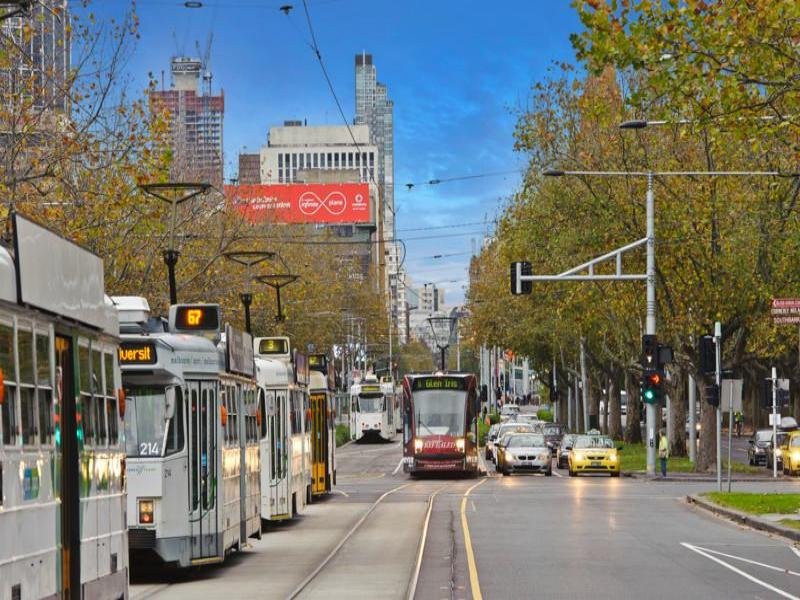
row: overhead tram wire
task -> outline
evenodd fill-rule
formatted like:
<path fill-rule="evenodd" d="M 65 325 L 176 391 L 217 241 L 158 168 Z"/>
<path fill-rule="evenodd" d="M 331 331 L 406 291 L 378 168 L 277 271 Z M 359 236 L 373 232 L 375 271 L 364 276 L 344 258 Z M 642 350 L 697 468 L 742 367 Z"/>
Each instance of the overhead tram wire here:
<path fill-rule="evenodd" d="M 427 185 L 431 186 L 452 182 L 501 176 L 510 174 L 525 173 L 528 168 L 522 168 L 518 169 L 474 174 L 460 176 L 456 176 L 441 178 L 436 178 L 426 181 L 405 183 L 408 192 L 409 191 L 416 187 Z"/>

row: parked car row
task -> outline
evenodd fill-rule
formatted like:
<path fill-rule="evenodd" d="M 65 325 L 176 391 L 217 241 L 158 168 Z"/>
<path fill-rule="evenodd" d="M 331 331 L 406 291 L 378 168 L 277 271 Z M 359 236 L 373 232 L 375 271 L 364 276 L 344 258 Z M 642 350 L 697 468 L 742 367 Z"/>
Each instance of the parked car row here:
<path fill-rule="evenodd" d="M 774 435 L 772 429 L 760 429 L 755 431 L 749 441 L 748 454 L 748 463 L 752 466 L 763 465 L 770 470 L 774 464 L 787 475 L 800 474 L 800 432 L 794 419 L 783 418 L 780 427 Z"/>

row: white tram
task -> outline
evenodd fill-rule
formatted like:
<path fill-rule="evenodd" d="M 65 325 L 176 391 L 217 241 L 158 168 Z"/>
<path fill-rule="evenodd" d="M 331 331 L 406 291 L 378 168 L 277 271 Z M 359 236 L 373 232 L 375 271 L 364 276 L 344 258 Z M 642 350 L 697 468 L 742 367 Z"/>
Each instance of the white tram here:
<path fill-rule="evenodd" d="M 391 441 L 396 437 L 395 415 L 395 398 L 393 394 L 386 394 L 382 385 L 374 375 L 368 374 L 364 379 L 355 383 L 351 387 L 351 437 L 357 441 Z"/>
<path fill-rule="evenodd" d="M 305 507 L 311 500 L 311 455 L 310 430 L 311 423 L 308 393 L 308 366 L 305 356 L 297 352 L 291 353 L 289 337 L 259 337 L 254 340 L 255 357 L 259 399 L 259 412 L 266 416 L 262 421 L 260 434 L 261 478 L 261 518 L 266 521 L 278 521 L 290 519 L 304 511 Z"/>
<path fill-rule="evenodd" d="M 124 410 L 117 356 L 118 339 L 116 312 L 105 295 L 102 259 L 14 212 L 9 217 L 14 238 L 14 253 L 0 246 L 0 599 L 33 598 L 62 598 L 107 599 L 127 598 L 128 574 L 127 534 L 124 521 L 125 505 L 124 453 L 121 414 Z"/>
<path fill-rule="evenodd" d="M 387 397 L 391 397 L 392 406 L 394 407 L 393 414 L 393 419 L 396 433 L 401 433 L 403 428 L 401 411 L 402 399 L 402 386 L 396 386 L 391 377 L 381 377 L 381 388 L 383 392 Z"/>
<path fill-rule="evenodd" d="M 260 491 L 257 410 L 251 337 L 228 326 L 223 337 L 218 304 L 172 305 L 168 321 L 151 317 L 147 300 L 137 297 L 115 297 L 120 316 L 122 340 L 119 353 L 127 399 L 125 425 L 128 489 L 127 517 L 131 552 L 134 558 L 153 558 L 182 567 L 223 561 L 229 550 L 241 548 L 249 536 L 260 535 Z"/>

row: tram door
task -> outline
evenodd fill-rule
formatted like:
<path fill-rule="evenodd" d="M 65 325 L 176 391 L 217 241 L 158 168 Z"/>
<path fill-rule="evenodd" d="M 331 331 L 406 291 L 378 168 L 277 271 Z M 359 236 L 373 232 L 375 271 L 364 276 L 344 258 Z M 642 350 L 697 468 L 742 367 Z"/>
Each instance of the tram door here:
<path fill-rule="evenodd" d="M 191 420 L 189 442 L 190 472 L 190 485 L 189 514 L 192 561 L 200 561 L 221 556 L 222 552 L 217 516 L 217 491 L 219 483 L 217 479 L 217 421 L 219 412 L 216 399 L 216 382 L 194 381 L 188 383 Z"/>
<path fill-rule="evenodd" d="M 326 467 L 328 435 L 328 431 L 326 425 L 326 394 L 313 394 L 310 396 L 312 416 L 312 493 L 317 494 L 321 494 L 326 492 Z"/>
<path fill-rule="evenodd" d="M 267 398 L 269 403 L 267 420 L 271 459 L 270 464 L 270 508 L 273 516 L 289 516 L 290 506 L 290 499 L 288 470 L 289 464 L 288 447 L 287 420 L 288 408 L 287 403 L 288 393 L 285 389 L 277 392 L 268 393 Z"/>
<path fill-rule="evenodd" d="M 57 407 L 56 434 L 57 454 L 60 454 L 60 463 L 55 471 L 61 475 L 58 490 L 61 501 L 61 567 L 62 597 L 67 600 L 81 598 L 80 515 L 79 476 L 79 453 L 77 414 L 75 386 L 76 384 L 73 342 L 71 338 L 55 335 L 55 351 L 57 374 Z"/>

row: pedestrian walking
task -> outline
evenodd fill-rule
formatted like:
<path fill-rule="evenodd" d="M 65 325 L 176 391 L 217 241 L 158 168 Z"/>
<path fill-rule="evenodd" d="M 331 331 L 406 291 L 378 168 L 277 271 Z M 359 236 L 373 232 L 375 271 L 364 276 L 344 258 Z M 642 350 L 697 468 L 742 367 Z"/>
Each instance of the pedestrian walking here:
<path fill-rule="evenodd" d="M 741 436 L 741 434 L 743 423 L 743 416 L 741 411 L 737 411 L 734 415 L 734 419 L 737 438 Z"/>
<path fill-rule="evenodd" d="M 667 471 L 667 462 L 669 455 L 669 443 L 664 429 L 661 428 L 659 436 L 658 451 L 660 462 L 662 477 L 666 477 Z"/>

